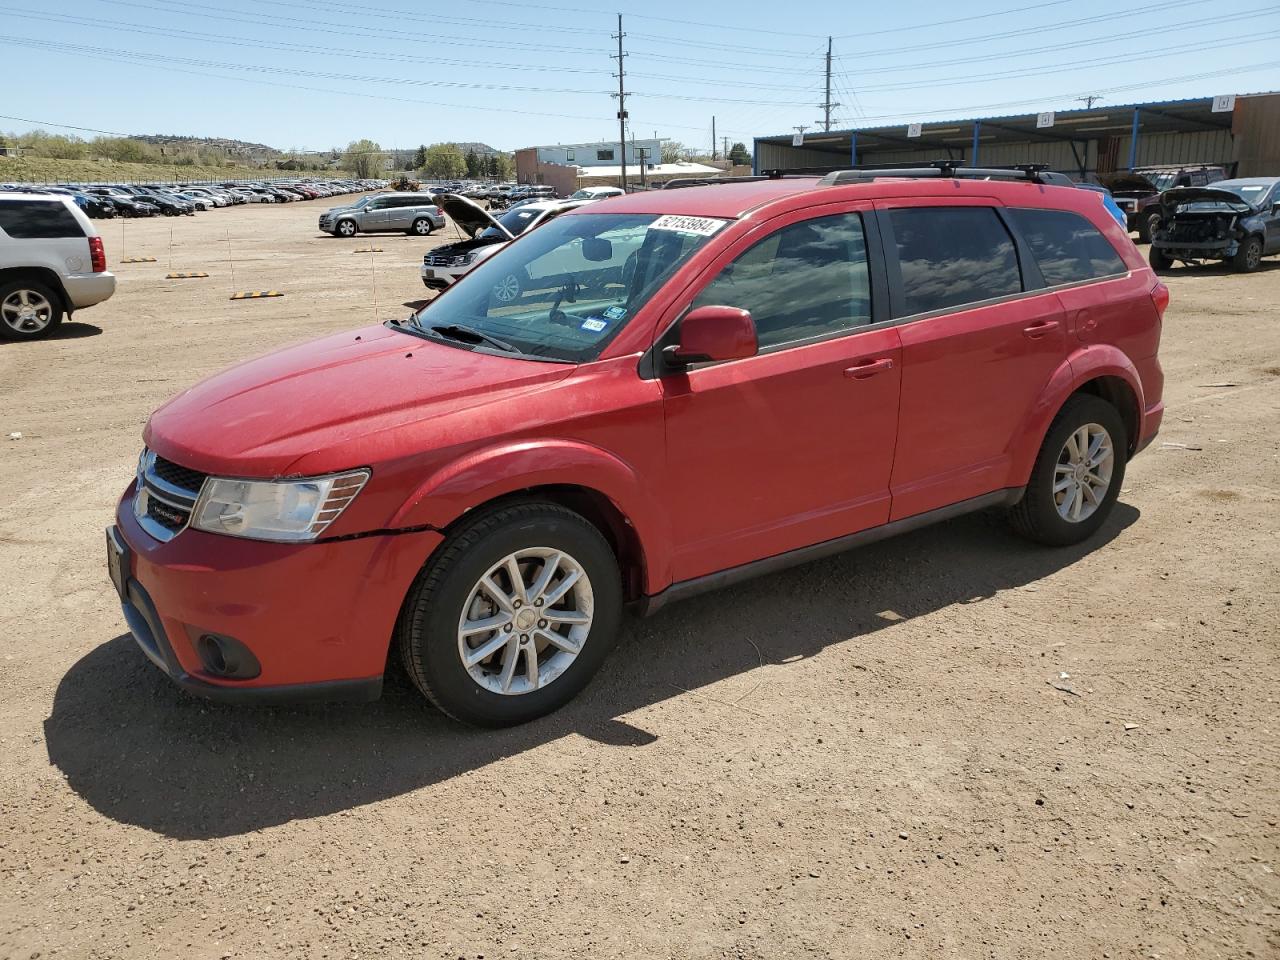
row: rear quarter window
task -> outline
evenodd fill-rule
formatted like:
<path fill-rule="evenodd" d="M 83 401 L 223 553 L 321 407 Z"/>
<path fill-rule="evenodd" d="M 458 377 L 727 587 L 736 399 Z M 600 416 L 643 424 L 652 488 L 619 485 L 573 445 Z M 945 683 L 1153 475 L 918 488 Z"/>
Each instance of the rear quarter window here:
<path fill-rule="evenodd" d="M 80 224 L 68 208 L 59 201 L 33 200 L 0 200 L 0 228 L 9 236 L 16 239 L 82 238 L 86 235 Z"/>
<path fill-rule="evenodd" d="M 1125 274 L 1128 267 L 1107 239 L 1083 216 L 1072 212 L 1038 209 L 1009 209 L 1008 214 L 1032 251 L 1047 285 L 1054 286 Z"/>
<path fill-rule="evenodd" d="M 1022 280 L 1013 239 L 993 209 L 988 207 L 914 207 L 891 209 L 889 213 L 895 239 L 903 286 L 902 316 L 926 313 L 1016 294 L 1022 291 Z"/>

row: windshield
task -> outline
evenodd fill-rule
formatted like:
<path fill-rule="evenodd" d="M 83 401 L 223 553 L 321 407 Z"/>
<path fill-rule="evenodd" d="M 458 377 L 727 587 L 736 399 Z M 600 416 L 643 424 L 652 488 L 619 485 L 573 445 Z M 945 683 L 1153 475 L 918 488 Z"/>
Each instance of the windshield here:
<path fill-rule="evenodd" d="M 1177 178 L 1177 174 L 1173 172 L 1166 172 L 1162 173 L 1149 173 L 1144 175 L 1153 183 L 1157 190 L 1162 192 L 1173 187 Z"/>
<path fill-rule="evenodd" d="M 525 207 L 509 210 L 497 220 L 512 236 L 519 236 L 537 218 L 542 211 Z M 489 226 L 478 234 L 478 238 L 484 239 L 493 238 L 505 238 L 505 234 L 495 226 Z"/>
<path fill-rule="evenodd" d="M 447 294 L 431 302 L 415 316 L 415 324 L 425 332 L 441 327 L 464 327 L 507 343 L 533 357 L 580 362 L 593 359 L 668 278 L 727 221 L 642 214 L 590 214 L 558 217 L 480 264 Z"/>
<path fill-rule="evenodd" d="M 1271 187 L 1270 183 L 1262 183 L 1258 184 L 1250 183 L 1233 184 L 1227 185 L 1220 181 L 1212 185 L 1212 189 L 1219 189 L 1228 191 L 1240 197 L 1251 205 L 1256 206 L 1260 203 Z"/>

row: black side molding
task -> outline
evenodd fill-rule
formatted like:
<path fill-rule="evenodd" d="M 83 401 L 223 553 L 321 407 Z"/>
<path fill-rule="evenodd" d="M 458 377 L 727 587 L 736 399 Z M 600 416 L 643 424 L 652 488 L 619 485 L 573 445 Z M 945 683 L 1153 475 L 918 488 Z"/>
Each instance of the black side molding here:
<path fill-rule="evenodd" d="M 641 616 L 651 616 L 668 604 L 756 577 L 769 574 L 797 565 L 841 553 L 848 550 L 970 513 L 997 506 L 1011 506 L 1021 499 L 1025 488 L 1017 487 L 1000 490 L 862 531 L 674 584 L 658 594 L 641 598 L 632 607 Z"/>

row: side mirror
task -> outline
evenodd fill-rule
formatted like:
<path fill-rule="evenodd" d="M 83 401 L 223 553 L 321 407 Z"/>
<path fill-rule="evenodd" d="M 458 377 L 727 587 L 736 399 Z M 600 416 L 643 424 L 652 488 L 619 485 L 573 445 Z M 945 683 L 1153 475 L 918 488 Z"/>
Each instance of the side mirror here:
<path fill-rule="evenodd" d="M 729 306 L 711 305 L 694 308 L 680 322 L 678 343 L 665 349 L 664 356 L 673 366 L 686 366 L 693 363 L 744 359 L 757 354 L 758 344 L 755 326 L 749 311 Z"/>

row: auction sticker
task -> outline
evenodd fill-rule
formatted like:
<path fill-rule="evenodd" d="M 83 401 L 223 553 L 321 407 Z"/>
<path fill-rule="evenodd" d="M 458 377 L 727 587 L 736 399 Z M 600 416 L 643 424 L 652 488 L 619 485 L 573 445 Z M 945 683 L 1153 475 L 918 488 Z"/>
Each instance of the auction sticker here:
<path fill-rule="evenodd" d="M 673 215 L 663 215 L 656 220 L 650 225 L 650 230 L 664 230 L 709 237 L 726 225 L 728 221 L 720 219 L 693 216 Z"/>
<path fill-rule="evenodd" d="M 601 318 L 595 317 L 588 317 L 581 325 L 581 329 L 592 332 L 602 332 L 608 325 L 607 321 Z"/>

